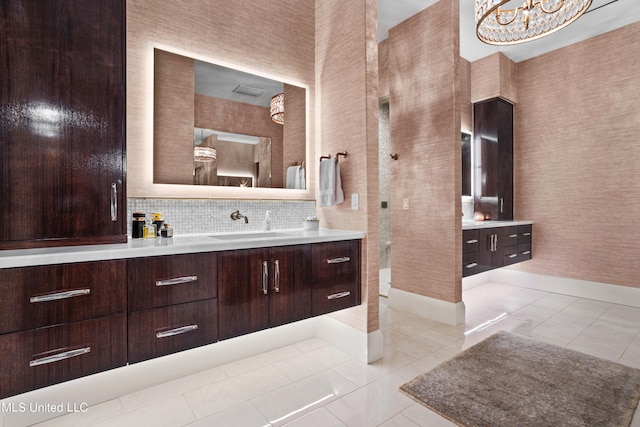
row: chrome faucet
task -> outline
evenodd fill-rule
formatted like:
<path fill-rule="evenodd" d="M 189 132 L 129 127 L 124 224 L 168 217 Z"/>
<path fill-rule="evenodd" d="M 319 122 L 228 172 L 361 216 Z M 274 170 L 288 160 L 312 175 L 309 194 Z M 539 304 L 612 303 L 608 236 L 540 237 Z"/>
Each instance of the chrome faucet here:
<path fill-rule="evenodd" d="M 235 210 L 237 211 L 232 212 L 230 217 L 231 217 L 232 220 L 237 220 L 243 218 L 244 218 L 245 223 L 248 223 L 248 217 L 244 215 L 240 214 L 239 210 Z"/>

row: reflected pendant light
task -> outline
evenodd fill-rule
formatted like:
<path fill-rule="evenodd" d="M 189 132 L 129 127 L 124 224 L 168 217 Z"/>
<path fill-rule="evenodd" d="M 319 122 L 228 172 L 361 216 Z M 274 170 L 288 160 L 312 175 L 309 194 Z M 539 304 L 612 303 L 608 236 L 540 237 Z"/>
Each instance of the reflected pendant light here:
<path fill-rule="evenodd" d="M 537 39 L 552 33 L 566 26 L 574 21 L 587 11 L 593 0 L 524 0 L 524 4 L 513 9 L 500 9 L 500 7 L 513 0 L 475 0 L 475 13 L 476 33 L 478 38 L 485 43 L 495 45 L 511 45 Z"/>
<path fill-rule="evenodd" d="M 273 122 L 280 124 L 284 124 L 284 92 L 276 95 L 271 98 L 270 109 L 270 115 Z"/>
<path fill-rule="evenodd" d="M 216 161 L 217 157 L 217 153 L 215 148 L 206 146 L 194 146 L 194 160 L 202 162 L 211 162 Z"/>

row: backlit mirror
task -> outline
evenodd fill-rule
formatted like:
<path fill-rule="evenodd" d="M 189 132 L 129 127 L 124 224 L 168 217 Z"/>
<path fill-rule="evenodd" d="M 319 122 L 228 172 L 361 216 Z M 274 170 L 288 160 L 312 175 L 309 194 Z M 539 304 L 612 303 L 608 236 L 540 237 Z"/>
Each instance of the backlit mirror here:
<path fill-rule="evenodd" d="M 244 187 L 287 188 L 285 177 L 290 168 L 304 169 L 306 157 L 306 90 L 303 88 L 162 50 L 154 49 L 154 130 L 153 171 L 154 183 Z M 272 106 L 273 97 L 279 101 Z"/>

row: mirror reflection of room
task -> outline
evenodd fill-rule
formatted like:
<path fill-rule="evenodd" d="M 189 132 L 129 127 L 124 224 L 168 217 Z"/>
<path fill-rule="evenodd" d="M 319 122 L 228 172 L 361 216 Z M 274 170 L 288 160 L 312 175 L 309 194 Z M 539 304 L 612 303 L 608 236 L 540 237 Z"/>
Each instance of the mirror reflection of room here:
<path fill-rule="evenodd" d="M 154 183 L 217 186 L 305 189 L 304 178 L 296 180 L 294 184 L 288 185 L 292 170 L 299 177 L 304 177 L 306 156 L 306 90 L 303 88 L 162 50 L 154 49 Z"/>

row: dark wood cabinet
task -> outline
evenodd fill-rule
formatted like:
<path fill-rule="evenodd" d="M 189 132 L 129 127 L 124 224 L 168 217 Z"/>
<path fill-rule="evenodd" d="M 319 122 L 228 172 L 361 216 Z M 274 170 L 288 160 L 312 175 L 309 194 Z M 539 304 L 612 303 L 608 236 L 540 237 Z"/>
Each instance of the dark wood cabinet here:
<path fill-rule="evenodd" d="M 308 277 L 311 248 L 308 244 L 280 247 L 219 252 L 218 258 L 219 308 L 219 339 L 226 339 L 310 317 L 311 313 L 311 300 L 310 281 Z"/>
<path fill-rule="evenodd" d="M 532 226 L 529 224 L 525 225 L 471 229 L 463 230 L 463 259 L 462 272 L 464 277 L 504 266 L 531 259 L 531 248 Z"/>
<path fill-rule="evenodd" d="M 133 363 L 212 343 L 218 341 L 217 282 L 217 253 L 186 254 L 128 259 L 127 263 L 128 309 L 128 362 Z"/>
<path fill-rule="evenodd" d="M 0 249 L 126 242 L 125 151 L 125 99 L 124 0 L 89 1 L 85 0 L 20 1 L 0 2 L 0 88 Z"/>
<path fill-rule="evenodd" d="M 0 398 L 124 365 L 127 357 L 126 304 L 125 284 L 126 276 L 124 260 L 105 261 L 0 269 L 0 291 L 4 297 L 0 301 L 0 352 L 2 359 L 0 366 Z"/>
<path fill-rule="evenodd" d="M 360 304 L 361 300 L 360 293 L 360 240 L 333 242 L 313 244 L 312 259 L 313 284 L 312 291 L 312 316 L 324 314 Z"/>
<path fill-rule="evenodd" d="M 475 103 L 473 107 L 473 120 L 474 126 L 473 133 L 475 152 L 474 156 L 475 164 L 475 181 L 474 201 L 477 210 L 490 213 L 493 220 L 513 220 L 513 105 L 499 97 L 485 101 Z"/>

